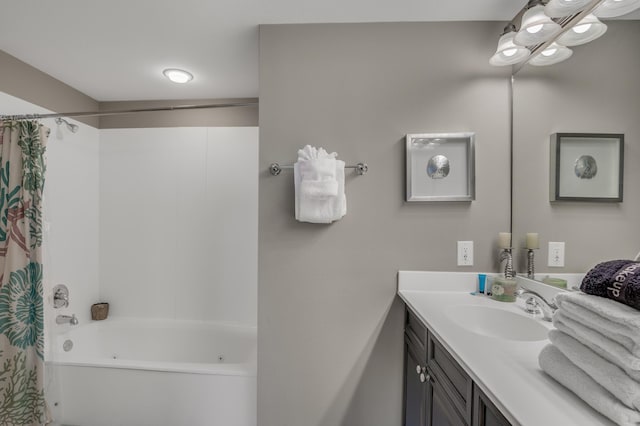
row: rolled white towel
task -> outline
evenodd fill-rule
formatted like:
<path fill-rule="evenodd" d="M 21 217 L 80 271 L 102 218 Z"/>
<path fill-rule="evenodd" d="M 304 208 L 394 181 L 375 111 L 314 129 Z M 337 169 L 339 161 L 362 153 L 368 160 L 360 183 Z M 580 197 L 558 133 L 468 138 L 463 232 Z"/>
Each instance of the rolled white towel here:
<path fill-rule="evenodd" d="M 640 426 L 640 412 L 629 408 L 623 404 L 613 395 L 590 377 L 573 363 L 557 348 L 550 343 L 540 352 L 538 360 L 540 366 L 546 373 L 571 391 L 597 411 L 621 426 Z"/>
<path fill-rule="evenodd" d="M 640 381 L 640 358 L 634 356 L 628 350 L 618 343 L 608 338 L 600 333 L 573 320 L 565 316 L 559 309 L 553 316 L 553 323 L 556 328 L 574 338 L 588 347 L 602 357 L 623 369 L 630 377 L 637 381 Z"/>
<path fill-rule="evenodd" d="M 316 148 L 310 145 L 305 145 L 303 148 L 298 150 L 298 160 L 310 160 L 320 158 L 337 158 L 337 152 L 328 153 L 324 148 L 320 147 L 321 148 Z"/>
<path fill-rule="evenodd" d="M 550 330 L 549 335 L 550 341 L 572 362 L 603 387 L 610 392 L 622 402 L 630 408 L 640 409 L 640 382 L 635 381 L 620 368 L 595 353 L 595 352 L 572 337 L 558 330 Z"/>
<path fill-rule="evenodd" d="M 640 312 L 636 309 L 610 299 L 578 292 L 562 292 L 556 296 L 556 303 L 560 309 L 566 308 L 576 315 L 579 315 L 582 321 L 591 328 L 597 329 L 601 328 L 609 333 L 614 333 L 622 335 L 633 341 L 636 345 L 640 346 Z"/>

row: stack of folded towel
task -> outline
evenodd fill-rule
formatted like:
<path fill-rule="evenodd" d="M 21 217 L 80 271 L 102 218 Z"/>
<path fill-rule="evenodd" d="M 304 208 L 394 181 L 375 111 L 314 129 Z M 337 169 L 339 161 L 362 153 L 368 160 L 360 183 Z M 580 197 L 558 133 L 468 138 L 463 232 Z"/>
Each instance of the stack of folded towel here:
<path fill-rule="evenodd" d="M 558 308 L 553 317 L 553 324 L 557 327 L 548 334 L 552 344 L 546 346 L 539 355 L 539 364 L 543 370 L 605 416 L 620 425 L 640 425 L 640 311 L 613 300 L 580 292 L 562 292 L 555 297 Z M 593 282 L 588 273 L 583 282 Z M 602 281 L 603 286 L 612 284 Z"/>
<path fill-rule="evenodd" d="M 344 190 L 344 182 L 345 176 L 344 172 L 345 162 L 336 159 L 337 155 L 335 152 L 329 154 L 322 148 L 317 149 L 307 144 L 303 149 L 298 151 L 298 160 L 294 165 L 295 205 L 295 216 L 298 221 L 316 223 L 330 223 L 343 217 L 346 213 L 346 198 Z"/>

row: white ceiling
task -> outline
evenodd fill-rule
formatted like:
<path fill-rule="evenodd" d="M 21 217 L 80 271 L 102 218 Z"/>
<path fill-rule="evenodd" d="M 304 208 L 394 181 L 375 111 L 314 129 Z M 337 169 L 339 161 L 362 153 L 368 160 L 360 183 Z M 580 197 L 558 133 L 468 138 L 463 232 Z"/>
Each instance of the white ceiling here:
<path fill-rule="evenodd" d="M 258 97 L 258 25 L 280 23 L 444 21 L 487 20 L 509 21 L 522 7 L 527 0 L 173 0 L 71 0 L 55 1 L 27 0 L 15 1 L 5 0 L 2 5 L 2 20 L 0 24 L 0 49 L 64 82 L 99 101 L 254 97 Z M 187 86 L 171 83 L 162 76 L 161 71 L 169 67 L 184 68 L 196 76 Z"/>
<path fill-rule="evenodd" d="M 73 0 L 53 1 L 29 0 L 13 1 L 2 1 L 2 20 L 0 24 L 0 49 L 64 82 L 99 101 L 206 98 L 258 97 L 258 25 L 277 23 L 433 21 L 454 20 L 510 20 L 526 0 L 208 0 Z M 187 86 L 171 83 L 162 76 L 161 71 L 168 66 L 187 69 L 196 76 Z"/>

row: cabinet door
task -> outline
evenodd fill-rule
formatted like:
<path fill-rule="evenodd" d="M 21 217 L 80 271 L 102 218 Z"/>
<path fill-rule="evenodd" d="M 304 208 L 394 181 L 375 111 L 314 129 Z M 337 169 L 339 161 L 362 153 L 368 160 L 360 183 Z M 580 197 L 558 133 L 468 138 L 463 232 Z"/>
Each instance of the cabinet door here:
<path fill-rule="evenodd" d="M 438 381 L 452 403 L 466 424 L 471 424 L 472 410 L 472 398 L 473 382 L 467 374 L 458 363 L 444 347 L 431 333 L 428 337 L 427 361 L 430 370 Z"/>
<path fill-rule="evenodd" d="M 427 426 L 466 426 L 466 422 L 461 417 L 453 402 L 451 400 L 445 391 L 440 381 L 431 374 L 431 382 L 428 391 L 430 394 L 428 400 L 427 416 L 428 418 Z"/>
<path fill-rule="evenodd" d="M 405 338 L 405 369 L 404 380 L 405 384 L 404 389 L 404 426 L 426 426 L 425 420 L 426 392 L 428 381 L 426 378 L 426 367 L 423 373 L 423 367 L 425 367 L 426 356 L 420 357 L 420 351 Z"/>
<path fill-rule="evenodd" d="M 473 426 L 511 426 L 509 422 L 488 398 L 478 387 L 474 385 L 474 405 Z"/>

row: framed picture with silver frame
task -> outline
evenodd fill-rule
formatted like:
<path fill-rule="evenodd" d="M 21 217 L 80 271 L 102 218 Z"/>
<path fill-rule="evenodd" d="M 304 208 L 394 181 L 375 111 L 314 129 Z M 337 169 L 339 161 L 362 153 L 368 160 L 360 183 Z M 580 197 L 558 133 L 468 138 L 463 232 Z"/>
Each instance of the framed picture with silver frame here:
<path fill-rule="evenodd" d="M 474 133 L 432 133 L 406 134 L 406 201 L 412 202 L 451 201 L 471 201 L 475 199 L 475 182 Z"/>
<path fill-rule="evenodd" d="M 624 134 L 594 133 L 556 133 L 551 135 L 550 139 L 550 201 L 623 202 Z"/>

